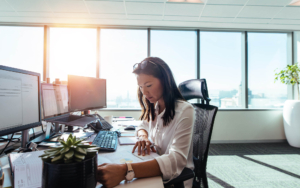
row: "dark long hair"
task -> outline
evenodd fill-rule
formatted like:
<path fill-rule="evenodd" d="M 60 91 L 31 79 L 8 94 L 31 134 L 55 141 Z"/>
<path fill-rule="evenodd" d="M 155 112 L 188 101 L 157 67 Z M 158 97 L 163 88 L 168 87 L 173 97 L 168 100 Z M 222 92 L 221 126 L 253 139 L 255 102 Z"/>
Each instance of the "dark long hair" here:
<path fill-rule="evenodd" d="M 142 74 L 151 75 L 154 77 L 159 79 L 163 87 L 163 98 L 165 105 L 165 112 L 163 116 L 163 126 L 167 126 L 175 116 L 175 106 L 177 100 L 181 100 L 185 101 L 180 92 L 177 86 L 171 70 L 167 64 L 161 59 L 157 57 L 148 57 L 141 61 L 148 61 L 145 67 L 142 68 L 140 65 L 132 72 L 138 75 L 138 74 Z M 141 120 L 146 120 L 149 122 L 151 117 L 152 122 L 155 118 L 155 113 L 154 104 L 149 102 L 149 100 L 144 97 L 138 86 L 137 95 L 138 93 L 138 99 L 142 109 L 142 114 L 140 117 Z M 148 62 L 150 61 L 153 63 Z"/>

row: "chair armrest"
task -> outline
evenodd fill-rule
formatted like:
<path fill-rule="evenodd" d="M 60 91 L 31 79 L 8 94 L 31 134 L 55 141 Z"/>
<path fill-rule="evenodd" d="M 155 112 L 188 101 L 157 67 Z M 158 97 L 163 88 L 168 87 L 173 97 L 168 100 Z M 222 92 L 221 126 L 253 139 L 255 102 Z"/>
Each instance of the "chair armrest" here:
<path fill-rule="evenodd" d="M 194 178 L 194 174 L 193 170 L 192 170 L 188 168 L 184 168 L 181 174 L 177 177 L 173 179 L 164 185 L 166 186 L 174 184 L 180 183 L 189 179 Z"/>

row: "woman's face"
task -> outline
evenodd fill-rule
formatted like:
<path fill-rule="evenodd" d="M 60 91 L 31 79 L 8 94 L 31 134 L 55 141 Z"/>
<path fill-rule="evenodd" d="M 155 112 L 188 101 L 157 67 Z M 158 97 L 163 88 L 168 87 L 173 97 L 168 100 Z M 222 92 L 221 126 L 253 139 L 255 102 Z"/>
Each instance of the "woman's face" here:
<path fill-rule="evenodd" d="M 138 74 L 137 77 L 137 81 L 139 88 L 145 98 L 146 97 L 150 102 L 151 103 L 155 103 L 161 99 L 162 99 L 163 93 L 163 87 L 159 79 L 154 77 L 151 75 L 142 74 Z"/>

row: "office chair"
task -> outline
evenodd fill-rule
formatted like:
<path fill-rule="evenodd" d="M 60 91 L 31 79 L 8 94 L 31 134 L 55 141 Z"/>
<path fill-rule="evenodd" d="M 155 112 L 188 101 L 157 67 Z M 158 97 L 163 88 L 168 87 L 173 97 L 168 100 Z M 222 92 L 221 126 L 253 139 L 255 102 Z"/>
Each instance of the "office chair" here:
<path fill-rule="evenodd" d="M 189 179 L 194 178 L 193 183 L 193 188 L 208 188 L 208 183 L 207 179 L 206 170 L 207 160 L 212 131 L 215 118 L 218 108 L 209 104 L 210 99 L 208 93 L 207 85 L 205 79 L 192 79 L 179 84 L 179 89 L 182 95 L 186 100 L 195 99 L 200 99 L 202 103 L 193 103 L 194 109 L 195 107 L 196 117 L 194 125 L 193 146 L 193 159 L 195 167 L 193 171 L 187 168 L 184 168 L 181 174 L 176 178 L 165 184 L 166 187 L 172 185 L 176 188 L 183 188 L 184 186 L 183 182 Z"/>

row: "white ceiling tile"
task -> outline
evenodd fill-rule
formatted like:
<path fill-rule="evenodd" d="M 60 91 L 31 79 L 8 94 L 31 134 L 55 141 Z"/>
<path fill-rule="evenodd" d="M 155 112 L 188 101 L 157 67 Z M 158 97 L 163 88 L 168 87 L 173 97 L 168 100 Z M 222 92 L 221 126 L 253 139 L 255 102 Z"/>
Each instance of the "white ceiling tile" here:
<path fill-rule="evenodd" d="M 275 6 L 284 6 L 289 4 L 292 0 L 249 0 L 247 4 L 248 5 L 260 5 Z"/>
<path fill-rule="evenodd" d="M 91 14 L 91 17 L 94 18 L 107 19 L 105 18 L 109 19 L 113 18 L 114 19 L 126 19 L 126 15 L 124 14 Z"/>
<path fill-rule="evenodd" d="M 88 12 L 86 7 L 83 1 L 79 1 L 55 0 L 48 0 L 48 3 L 51 8 L 53 11 L 54 12 L 61 13 L 66 12 L 70 13 L 83 12 Z"/>
<path fill-rule="evenodd" d="M 165 3 L 150 3 L 132 2 L 126 2 L 126 7 L 128 15 L 129 14 L 138 14 L 161 15 L 163 14 L 164 4 Z"/>
<path fill-rule="evenodd" d="M 36 0 L 7 0 L 8 3 L 17 11 L 34 11 L 47 12 L 51 12 L 51 10 L 49 6 L 47 5 L 46 1 Z"/>
<path fill-rule="evenodd" d="M 188 16 L 164 16 L 164 20 L 170 20 L 185 21 L 198 21 L 199 17 L 199 16 L 194 17 Z"/>
<path fill-rule="evenodd" d="M 287 18 L 294 19 L 300 19 L 300 7 L 286 7 L 278 13 L 274 18 L 284 18 L 289 19 Z"/>
<path fill-rule="evenodd" d="M 273 19 L 271 23 L 272 24 L 300 24 L 300 19 L 295 20 L 289 19 Z"/>
<path fill-rule="evenodd" d="M 5 17 L 18 16 L 16 12 L 0 12 L 0 17 Z"/>
<path fill-rule="evenodd" d="M 281 7 L 276 7 L 258 6 L 246 6 L 240 13 L 238 16 L 239 17 L 260 18 L 272 18 L 283 8 Z"/>
<path fill-rule="evenodd" d="M 207 4 L 221 4 L 236 5 L 243 5 L 248 1 L 246 0 L 208 0 Z"/>
<path fill-rule="evenodd" d="M 238 6 L 220 5 L 206 5 L 203 11 L 202 16 L 207 17 L 235 17 L 241 9 L 244 6 Z"/>
<path fill-rule="evenodd" d="M 241 23 L 268 23 L 272 20 L 270 19 L 259 19 L 245 18 L 236 18 L 234 22 Z"/>
<path fill-rule="evenodd" d="M 0 0 L 0 11 L 15 11 L 8 5 L 10 4 L 7 4 L 5 0 Z"/>
<path fill-rule="evenodd" d="M 51 17 L 54 15 L 50 12 L 18 12 L 19 17 L 20 16 L 29 17 Z"/>
<path fill-rule="evenodd" d="M 162 15 L 158 16 L 160 15 L 129 15 L 128 14 L 127 19 L 142 20 L 162 20 L 163 16 L 162 18 Z"/>
<path fill-rule="evenodd" d="M 177 15 L 188 16 L 199 16 L 202 9 L 204 5 L 199 4 L 195 4 L 177 3 L 166 3 L 165 8 L 164 16 L 165 15 L 172 15 L 179 16 Z"/>
<path fill-rule="evenodd" d="M 88 8 L 89 9 L 91 13 L 107 13 L 118 14 L 125 13 L 124 3 L 123 2 L 109 1 L 86 1 Z"/>
<path fill-rule="evenodd" d="M 208 22 L 233 22 L 234 18 L 230 18 L 216 17 L 201 17 L 199 21 Z"/>
<path fill-rule="evenodd" d="M 87 13 L 53 13 L 53 17 L 64 18 L 91 18 L 91 16 Z"/>
<path fill-rule="evenodd" d="M 126 0 L 126 2 L 165 2 L 168 0 Z"/>

